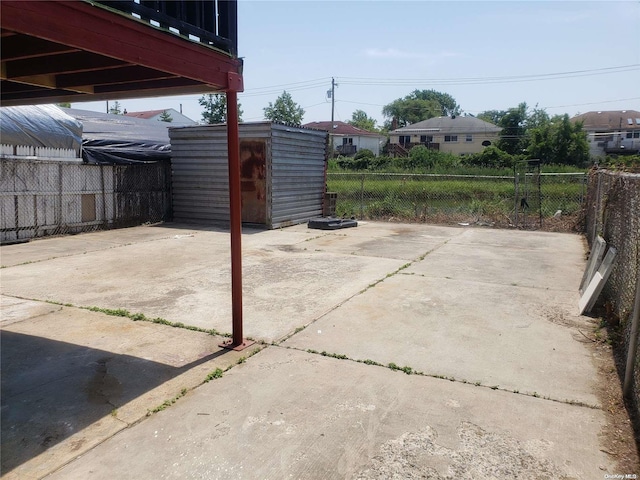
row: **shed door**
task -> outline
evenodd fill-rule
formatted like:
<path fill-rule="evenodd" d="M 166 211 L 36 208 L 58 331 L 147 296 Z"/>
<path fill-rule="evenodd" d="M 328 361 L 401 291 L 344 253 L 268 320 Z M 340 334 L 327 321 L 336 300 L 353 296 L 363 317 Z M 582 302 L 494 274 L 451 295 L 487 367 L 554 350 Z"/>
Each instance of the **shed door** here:
<path fill-rule="evenodd" d="M 240 146 L 241 178 L 242 202 L 242 221 L 251 223 L 266 224 L 266 200 L 267 196 L 266 181 L 266 139 L 240 139 Z"/>

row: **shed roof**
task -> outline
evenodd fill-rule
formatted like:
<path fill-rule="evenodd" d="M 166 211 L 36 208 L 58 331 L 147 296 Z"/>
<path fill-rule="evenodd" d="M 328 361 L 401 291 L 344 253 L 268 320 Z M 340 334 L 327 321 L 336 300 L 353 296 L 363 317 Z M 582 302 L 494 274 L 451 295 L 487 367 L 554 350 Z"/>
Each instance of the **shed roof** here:
<path fill-rule="evenodd" d="M 393 133 L 417 133 L 421 132 L 450 134 L 481 133 L 498 133 L 503 129 L 493 124 L 471 116 L 456 116 L 454 117 L 444 116 L 432 118 L 394 130 Z"/>

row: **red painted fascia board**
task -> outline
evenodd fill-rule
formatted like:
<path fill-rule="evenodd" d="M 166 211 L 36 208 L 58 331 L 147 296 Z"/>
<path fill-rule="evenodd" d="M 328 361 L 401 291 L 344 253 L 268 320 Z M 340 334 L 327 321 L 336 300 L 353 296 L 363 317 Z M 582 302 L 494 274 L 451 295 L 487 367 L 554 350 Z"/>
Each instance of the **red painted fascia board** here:
<path fill-rule="evenodd" d="M 236 79 L 241 76 L 241 61 L 181 38 L 84 2 L 74 1 L 55 1 L 37 2 L 2 0 L 1 28 L 48 40 L 124 61 L 136 65 L 140 65 L 197 81 L 224 90 L 240 86 L 242 92 L 242 82 Z M 230 82 L 230 72 L 236 80 Z"/>

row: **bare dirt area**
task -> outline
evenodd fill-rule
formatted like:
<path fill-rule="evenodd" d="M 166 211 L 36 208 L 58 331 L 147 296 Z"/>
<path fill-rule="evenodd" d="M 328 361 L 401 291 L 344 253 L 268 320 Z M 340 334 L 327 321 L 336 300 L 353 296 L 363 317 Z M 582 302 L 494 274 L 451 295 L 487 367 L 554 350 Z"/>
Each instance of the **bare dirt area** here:
<path fill-rule="evenodd" d="M 616 359 L 615 339 L 616 334 L 615 327 L 606 328 L 604 322 L 600 322 L 600 326 L 588 334 L 592 347 L 592 357 L 599 371 L 599 380 L 597 384 L 597 393 L 607 417 L 607 428 L 601 432 L 602 451 L 613 458 L 617 467 L 617 472 L 604 472 L 610 474 L 640 474 L 640 458 L 638 450 L 640 443 L 640 419 L 627 409 L 622 393 L 621 381 L 616 364 L 620 365 L 620 359 Z"/>

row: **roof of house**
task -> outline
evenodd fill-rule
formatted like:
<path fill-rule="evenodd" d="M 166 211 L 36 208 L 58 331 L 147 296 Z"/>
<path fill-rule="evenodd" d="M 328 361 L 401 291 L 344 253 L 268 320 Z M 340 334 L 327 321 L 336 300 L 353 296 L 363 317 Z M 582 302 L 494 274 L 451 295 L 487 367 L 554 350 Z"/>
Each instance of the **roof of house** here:
<path fill-rule="evenodd" d="M 417 133 L 421 132 L 428 133 L 452 134 L 481 133 L 498 133 L 503 129 L 493 124 L 471 116 L 456 116 L 452 117 L 446 116 L 441 116 L 428 119 L 395 130 L 391 133 Z"/>
<path fill-rule="evenodd" d="M 364 130 L 344 122 L 338 121 L 333 121 L 333 129 L 331 121 L 323 121 L 319 122 L 310 122 L 303 125 L 303 127 L 326 131 L 334 135 L 357 136 L 372 136 L 379 137 L 380 134 Z"/>
<path fill-rule="evenodd" d="M 164 109 L 160 110 L 143 111 L 133 112 L 128 112 L 123 114 L 130 117 L 132 117 L 146 119 L 150 119 L 154 117 L 163 113 L 163 112 L 167 110 L 168 109 Z"/>
<path fill-rule="evenodd" d="M 640 112 L 633 110 L 620 110 L 616 111 L 592 111 L 577 115 L 571 119 L 573 122 L 582 121 L 585 130 L 606 130 L 636 128 L 640 128 Z"/>

